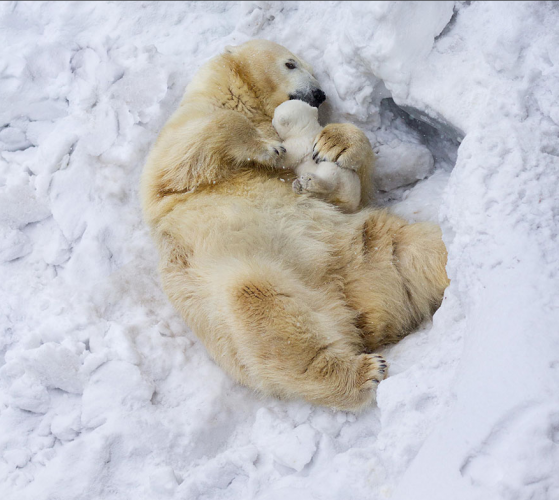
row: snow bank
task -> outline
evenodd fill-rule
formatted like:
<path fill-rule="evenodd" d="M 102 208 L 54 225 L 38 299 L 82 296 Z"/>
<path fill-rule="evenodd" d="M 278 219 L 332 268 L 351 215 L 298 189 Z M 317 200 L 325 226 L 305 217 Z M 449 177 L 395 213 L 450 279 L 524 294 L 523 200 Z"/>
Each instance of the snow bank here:
<path fill-rule="evenodd" d="M 372 499 L 553 499 L 559 497 L 558 340 L 558 253 L 559 13 L 553 3 L 507 2 L 364 2 L 38 3 L 0 4 L 1 70 L 0 194 L 0 496 L 6 500 L 146 498 L 205 499 Z M 168 303 L 158 284 L 155 249 L 141 220 L 137 190 L 143 160 L 162 125 L 174 109 L 188 80 L 203 62 L 227 46 L 255 37 L 268 38 L 283 44 L 312 63 L 329 99 L 321 108 L 322 121 L 350 121 L 364 128 L 380 155 L 378 201 L 411 220 L 440 220 L 449 250 L 448 271 L 453 281 L 433 322 L 386 351 L 392 375 L 379 385 L 378 404 L 360 415 L 332 411 L 302 403 L 261 399 L 230 381 L 211 360 Z M 399 107 L 432 125 L 430 129 L 388 105 L 390 95 Z"/>

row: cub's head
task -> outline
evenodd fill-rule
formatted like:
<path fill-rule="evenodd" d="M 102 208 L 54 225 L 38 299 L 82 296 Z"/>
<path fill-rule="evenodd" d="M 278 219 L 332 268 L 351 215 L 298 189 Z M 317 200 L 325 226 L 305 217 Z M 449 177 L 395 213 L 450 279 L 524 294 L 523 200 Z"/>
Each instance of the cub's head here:
<path fill-rule="evenodd" d="M 298 135 L 304 134 L 307 130 L 315 134 L 315 130 L 318 126 L 318 109 L 309 105 L 305 102 L 298 100 L 289 100 L 281 104 L 275 109 L 272 124 L 278 134 L 282 140 Z"/>
<path fill-rule="evenodd" d="M 233 47 L 226 47 L 224 56 L 232 68 L 245 83 L 263 102 L 267 109 L 271 112 L 280 104 L 288 100 L 301 100 L 317 108 L 327 98 L 312 73 L 312 67 L 280 45 L 266 40 L 252 40 L 239 46 Z"/>

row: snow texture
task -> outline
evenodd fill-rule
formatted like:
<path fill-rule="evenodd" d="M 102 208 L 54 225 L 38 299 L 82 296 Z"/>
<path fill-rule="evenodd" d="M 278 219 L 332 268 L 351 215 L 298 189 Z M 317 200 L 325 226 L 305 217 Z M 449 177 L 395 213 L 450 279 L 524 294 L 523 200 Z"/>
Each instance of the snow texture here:
<path fill-rule="evenodd" d="M 0 328 L 0 497 L 4 500 L 144 499 L 497 500 L 559 499 L 559 73 L 559 10 L 555 2 L 30 2 L 0 3 Z M 377 202 L 412 220 L 439 221 L 449 250 L 448 272 L 452 282 L 433 321 L 383 353 L 391 364 L 390 377 L 379 385 L 377 404 L 359 415 L 260 397 L 232 382 L 214 363 L 168 302 L 158 283 L 156 250 L 140 217 L 138 180 L 147 152 L 198 67 L 225 47 L 253 38 L 267 38 L 281 43 L 310 62 L 329 99 L 320 110 L 322 122 L 345 121 L 363 127 L 379 155 Z"/>

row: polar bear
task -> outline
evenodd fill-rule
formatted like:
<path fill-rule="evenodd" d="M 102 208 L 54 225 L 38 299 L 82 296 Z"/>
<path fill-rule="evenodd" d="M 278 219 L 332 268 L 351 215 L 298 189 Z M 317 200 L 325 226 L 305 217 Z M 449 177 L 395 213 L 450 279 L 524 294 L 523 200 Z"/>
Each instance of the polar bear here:
<path fill-rule="evenodd" d="M 263 394 L 287 398 L 301 398 L 312 403 L 356 412 L 374 401 L 377 385 L 386 376 L 387 363 L 375 350 L 406 335 L 439 307 L 448 282 L 445 270 L 446 252 L 438 225 L 423 223 L 411 224 L 383 210 L 364 209 L 354 214 L 342 213 L 337 207 L 309 194 L 294 194 L 282 166 L 284 149 L 271 121 L 276 107 L 289 99 L 299 99 L 317 107 L 326 99 L 309 65 L 285 48 L 266 40 L 253 40 L 236 47 L 230 47 L 206 63 L 192 79 L 177 110 L 165 124 L 148 157 L 140 180 L 144 216 L 159 250 L 161 283 L 169 298 L 213 358 L 235 380 Z M 374 161 L 371 145 L 361 130 L 351 124 L 329 124 L 319 133 L 313 154 L 344 167 L 366 168 Z"/>
<path fill-rule="evenodd" d="M 285 166 L 294 170 L 298 177 L 293 182 L 292 187 L 296 193 L 311 193 L 337 205 L 346 212 L 355 212 L 361 204 L 363 189 L 363 201 L 367 200 L 370 189 L 370 165 L 353 165 L 349 168 L 343 168 L 332 162 L 317 162 L 317 158 L 313 156 L 313 146 L 315 139 L 320 133 L 322 129 L 318 121 L 318 109 L 301 100 L 290 100 L 281 104 L 275 109 L 272 124 L 283 142 L 283 146 L 286 150 L 283 160 Z M 354 169 L 361 167 L 359 171 Z"/>

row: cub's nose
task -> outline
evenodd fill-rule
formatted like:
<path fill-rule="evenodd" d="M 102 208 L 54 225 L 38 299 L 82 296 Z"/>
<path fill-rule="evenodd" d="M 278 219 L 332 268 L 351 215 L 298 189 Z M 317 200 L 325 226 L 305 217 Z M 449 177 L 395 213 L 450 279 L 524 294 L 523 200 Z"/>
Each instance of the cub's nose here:
<path fill-rule="evenodd" d="M 324 92 L 320 89 L 314 89 L 312 92 L 312 101 L 311 105 L 318 108 L 326 99 L 326 96 Z"/>

